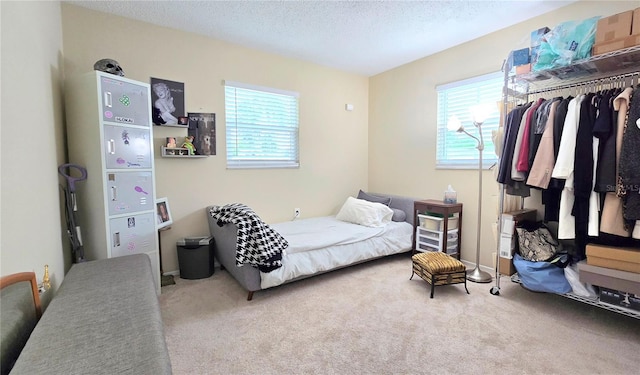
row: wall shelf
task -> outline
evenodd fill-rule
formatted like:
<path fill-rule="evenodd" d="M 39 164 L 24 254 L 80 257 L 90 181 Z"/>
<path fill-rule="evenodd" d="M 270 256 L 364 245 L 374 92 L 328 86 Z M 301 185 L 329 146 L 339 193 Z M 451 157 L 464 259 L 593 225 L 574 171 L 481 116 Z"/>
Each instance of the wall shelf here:
<path fill-rule="evenodd" d="M 162 146 L 161 151 L 161 156 L 164 158 L 205 158 L 210 155 L 188 155 L 189 150 L 186 148 L 167 148 L 166 146 Z"/>

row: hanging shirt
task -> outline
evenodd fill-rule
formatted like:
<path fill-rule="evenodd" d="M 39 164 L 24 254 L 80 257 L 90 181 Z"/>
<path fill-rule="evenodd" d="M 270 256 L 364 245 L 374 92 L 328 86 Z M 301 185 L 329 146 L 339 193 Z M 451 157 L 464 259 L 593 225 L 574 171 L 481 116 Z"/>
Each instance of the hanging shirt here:
<path fill-rule="evenodd" d="M 543 134 L 548 122 L 550 115 L 550 110 L 553 103 L 562 98 L 555 98 L 545 101 L 538 109 L 538 115 L 534 124 L 532 124 L 530 131 L 531 132 L 529 142 L 529 153 L 527 161 L 528 165 L 528 171 L 530 172 L 532 166 Z"/>
<path fill-rule="evenodd" d="M 535 125 L 537 119 L 540 115 L 538 108 L 545 103 L 545 99 L 539 98 L 536 103 L 532 105 L 531 110 L 528 115 L 526 120 L 521 143 L 521 147 L 518 154 L 518 160 L 516 166 L 516 170 L 519 172 L 528 172 L 529 170 L 528 157 L 529 159 L 529 152 L 531 145 L 530 141 L 531 135 L 531 127 Z M 525 178 L 526 173 L 523 173 L 523 181 Z"/>
<path fill-rule="evenodd" d="M 608 90 L 602 93 L 600 100 L 596 103 L 598 111 L 593 130 L 593 135 L 600 140 L 599 147 L 598 158 L 595 175 L 596 179 L 594 190 L 598 192 L 611 192 L 615 191 L 617 171 L 616 147 L 617 112 L 613 107 L 613 100 L 621 91 L 620 90 Z"/>
<path fill-rule="evenodd" d="M 574 178 L 573 185 L 574 201 L 572 213 L 575 219 L 575 250 L 574 257 L 578 260 L 586 258 L 586 245 L 588 241 L 590 210 L 590 198 L 593 187 L 594 159 L 593 157 L 594 147 L 593 126 L 596 115 L 596 111 L 593 101 L 595 97 L 595 93 L 588 93 L 581 102 L 579 114 L 579 124 L 577 133 L 574 166 Z M 597 220 L 597 207 L 595 219 Z"/>
<path fill-rule="evenodd" d="M 573 172 L 575 156 L 575 146 L 577 133 L 579 124 L 578 119 L 579 119 L 580 103 L 584 99 L 584 95 L 580 95 L 570 101 L 567 111 L 567 115 L 565 119 L 557 160 L 552 173 L 552 177 L 565 179 L 565 185 L 560 198 L 560 207 L 558 223 L 558 239 L 575 239 L 575 219 L 571 213 L 574 201 L 573 184 Z"/>
<path fill-rule="evenodd" d="M 545 189 L 547 188 L 550 180 L 552 171 L 555 163 L 553 139 L 553 123 L 555 115 L 555 111 L 561 100 L 555 100 L 551 102 L 549 113 L 546 117 L 547 123 L 541 136 L 540 140 L 527 180 L 528 185 Z"/>
<path fill-rule="evenodd" d="M 559 219 L 560 203 L 562 190 L 564 189 L 565 180 L 551 177 L 547 189 L 542 191 L 542 202 L 545 206 L 544 213 L 544 218 L 545 222 L 553 221 L 558 223 Z M 553 145 L 554 165 L 558 155 L 562 132 L 566 118 L 569 104 L 574 98 L 572 96 L 568 96 L 560 101 L 556 108 L 553 124 Z"/>
<path fill-rule="evenodd" d="M 523 143 L 524 137 L 526 130 L 526 125 L 527 121 L 530 121 L 532 114 L 535 110 L 534 105 L 531 105 L 525 112 L 522 118 L 521 123 L 518 129 L 518 133 L 516 137 L 511 168 L 511 176 L 512 180 L 517 181 L 525 181 L 524 173 L 517 170 L 518 158 Z"/>
<path fill-rule="evenodd" d="M 527 104 L 517 107 L 508 113 L 505 123 L 505 127 L 502 150 L 500 158 L 497 181 L 502 184 L 513 185 L 513 182 L 511 178 L 511 168 L 514 152 L 515 145 L 522 118 L 527 109 L 530 107 L 531 103 L 527 103 Z"/>

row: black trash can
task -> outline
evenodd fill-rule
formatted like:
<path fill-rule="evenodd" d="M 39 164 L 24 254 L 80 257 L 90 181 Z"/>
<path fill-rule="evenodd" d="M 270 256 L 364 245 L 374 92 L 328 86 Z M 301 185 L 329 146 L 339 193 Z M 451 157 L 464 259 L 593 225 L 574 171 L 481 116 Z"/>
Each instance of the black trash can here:
<path fill-rule="evenodd" d="M 193 237 L 181 239 L 177 243 L 177 248 L 180 276 L 180 278 L 187 279 L 200 279 L 210 277 L 214 272 L 213 237 Z"/>

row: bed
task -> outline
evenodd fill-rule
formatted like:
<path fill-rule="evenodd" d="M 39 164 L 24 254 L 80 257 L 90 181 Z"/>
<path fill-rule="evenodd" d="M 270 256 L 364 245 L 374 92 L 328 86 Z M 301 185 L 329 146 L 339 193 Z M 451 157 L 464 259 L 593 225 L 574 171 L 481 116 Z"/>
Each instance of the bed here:
<path fill-rule="evenodd" d="M 394 254 L 409 252 L 412 248 L 414 209 L 413 203 L 416 199 L 402 196 L 372 193 L 367 193 L 360 191 L 356 198 L 350 196 L 336 215 L 295 220 L 267 225 L 286 240 L 286 246 L 282 252 L 280 265 L 269 271 L 262 271 L 257 267 L 247 264 L 238 265 L 237 259 L 238 249 L 238 233 L 243 236 L 242 224 L 237 225 L 231 222 L 220 222 L 220 210 L 222 206 L 213 205 L 206 208 L 210 232 L 214 239 L 214 256 L 224 270 L 228 271 L 248 293 L 247 300 L 251 300 L 254 292 L 281 285 L 352 265 Z M 365 220 L 364 225 L 355 223 L 363 221 L 362 211 L 346 209 L 348 204 L 366 206 L 368 211 L 370 205 L 378 211 L 380 204 L 385 206 L 385 220 L 389 210 L 394 213 L 381 224 L 375 220 L 370 222 Z"/>

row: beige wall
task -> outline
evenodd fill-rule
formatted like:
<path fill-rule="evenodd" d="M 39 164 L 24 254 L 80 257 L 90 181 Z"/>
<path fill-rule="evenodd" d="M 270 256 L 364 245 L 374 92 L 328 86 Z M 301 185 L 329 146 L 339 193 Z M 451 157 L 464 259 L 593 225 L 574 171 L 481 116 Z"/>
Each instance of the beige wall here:
<path fill-rule="evenodd" d="M 174 221 L 171 229 L 162 233 L 163 268 L 165 272 L 178 269 L 175 242 L 186 236 L 209 235 L 204 208 L 208 205 L 241 202 L 250 206 L 267 222 L 290 220 L 295 207 L 301 208 L 302 216 L 306 217 L 336 213 L 347 196 L 367 187 L 368 175 L 368 146 L 366 141 L 368 130 L 368 78 L 266 53 L 259 52 L 193 34 L 87 10 L 79 7 L 62 4 L 65 73 L 66 77 L 92 70 L 94 61 L 107 57 L 117 60 L 123 67 L 128 78 L 146 82 L 153 76 L 185 83 L 186 110 L 194 112 L 214 112 L 217 116 L 217 155 L 202 159 L 172 159 L 159 157 L 159 150 L 166 136 L 186 136 L 186 129 L 154 126 L 156 153 L 155 163 L 158 197 L 168 197 Z M 226 170 L 223 79 L 300 92 L 300 169 L 241 170 Z M 344 111 L 345 103 L 354 104 L 354 112 Z"/>
<path fill-rule="evenodd" d="M 163 234 L 164 266 L 166 271 L 177 270 L 175 241 L 183 236 L 206 235 L 205 205 L 239 200 L 253 206 L 268 222 L 287 220 L 297 206 L 305 217 L 335 212 L 347 196 L 359 188 L 438 199 L 449 182 L 457 189 L 459 200 L 465 204 L 463 259 L 475 260 L 476 172 L 435 170 L 435 85 L 498 70 L 509 50 L 526 44 L 529 31 L 544 25 L 552 26 L 565 20 L 612 14 L 637 6 L 637 2 L 584 2 L 367 79 L 363 77 L 247 49 L 203 37 L 84 10 L 57 2 L 0 2 L 2 42 L 1 190 L 0 275 L 34 269 L 41 279 L 44 264 L 49 264 L 55 287 L 70 264 L 62 217 L 57 166 L 65 161 L 61 84 L 63 65 L 66 76 L 89 71 L 96 60 L 107 56 L 122 62 L 128 77 L 147 82 L 150 76 L 185 82 L 187 110 L 218 113 L 218 155 L 206 159 L 180 160 L 156 158 L 158 195 L 169 197 L 176 224 Z M 301 92 L 300 111 L 301 168 L 293 170 L 227 171 L 225 165 L 223 104 L 221 80 L 228 79 Z M 495 221 L 496 186 L 491 172 L 484 172 L 483 264 L 492 265 L 490 253 L 496 248 L 487 225 Z M 158 150 L 164 137 L 184 135 L 182 129 L 154 127 Z M 345 102 L 356 106 L 353 112 L 344 111 Z"/>
<path fill-rule="evenodd" d="M 441 199 L 448 184 L 452 184 L 457 193 L 458 201 L 464 204 L 462 248 L 462 259 L 475 262 L 476 253 L 478 182 L 478 170 L 436 170 L 435 163 L 437 100 L 436 85 L 447 83 L 487 73 L 500 71 L 503 62 L 510 50 L 528 46 L 529 32 L 544 26 L 552 27 L 564 21 L 585 19 L 594 16 L 606 16 L 637 7 L 638 1 L 583 1 L 556 11 L 475 40 L 372 77 L 369 82 L 369 188 L 373 191 L 393 191 L 417 197 Z M 482 223 L 480 264 L 491 267 L 493 263 L 492 253 L 496 251 L 496 244 L 492 232 L 492 224 L 497 221 L 498 186 L 492 171 L 485 171 L 483 175 Z M 540 201 L 540 195 L 536 193 L 532 201 Z"/>
<path fill-rule="evenodd" d="M 1 136 L 1 236 L 0 244 L 1 275 L 27 271 L 35 271 L 40 281 L 44 272 L 44 265 L 48 264 L 53 286 L 57 288 L 64 275 L 65 263 L 69 266 L 71 258 L 63 248 L 67 241 L 62 235 L 59 181 L 56 167 L 64 162 L 63 115 L 61 110 L 62 50 L 61 13 L 59 3 L 46 1 L 34 2 L 13 2 L 1 1 L 1 89 L 2 93 Z"/>

